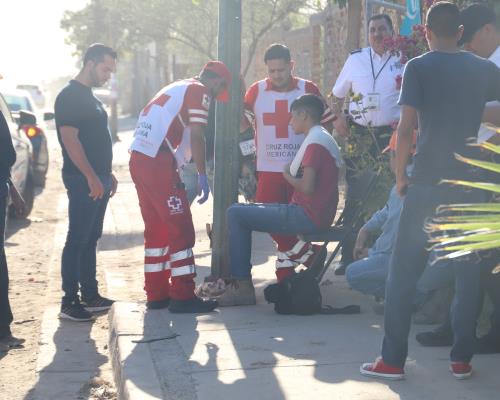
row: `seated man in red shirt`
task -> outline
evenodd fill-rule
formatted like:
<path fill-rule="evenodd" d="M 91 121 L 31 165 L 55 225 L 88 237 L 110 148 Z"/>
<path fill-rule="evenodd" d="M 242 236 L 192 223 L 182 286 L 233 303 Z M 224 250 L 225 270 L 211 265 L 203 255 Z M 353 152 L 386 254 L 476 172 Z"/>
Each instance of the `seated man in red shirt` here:
<path fill-rule="evenodd" d="M 234 204 L 227 210 L 230 264 L 233 282 L 219 299 L 219 306 L 252 305 L 256 302 L 254 289 L 251 277 L 251 231 L 290 234 L 312 233 L 318 229 L 330 226 L 334 219 L 338 202 L 338 175 L 341 164 L 340 149 L 331 135 L 319 124 L 324 111 L 324 104 L 318 96 L 310 94 L 299 96 L 291 105 L 291 126 L 296 134 L 305 134 L 305 139 L 292 162 L 284 167 L 283 176 L 295 189 L 290 204 Z M 292 267 L 302 264 L 310 266 L 315 256 L 312 245 L 298 239 L 292 249 L 284 253 L 278 253 L 278 257 Z"/>

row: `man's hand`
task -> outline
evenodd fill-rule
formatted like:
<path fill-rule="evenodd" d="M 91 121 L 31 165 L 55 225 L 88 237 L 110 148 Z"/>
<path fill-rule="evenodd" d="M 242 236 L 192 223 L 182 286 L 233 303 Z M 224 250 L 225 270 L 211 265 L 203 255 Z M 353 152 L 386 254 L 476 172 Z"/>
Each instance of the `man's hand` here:
<path fill-rule="evenodd" d="M 408 186 L 408 178 L 406 174 L 405 175 L 397 177 L 396 180 L 396 188 L 397 192 L 400 197 L 404 197 L 406 195 Z"/>
<path fill-rule="evenodd" d="M 197 196 L 203 195 L 202 196 L 198 201 L 199 204 L 202 204 L 207 201 L 207 200 L 209 196 L 210 190 L 208 182 L 208 179 L 206 174 L 198 174 L 198 191 Z"/>
<path fill-rule="evenodd" d="M 342 114 L 340 114 L 333 123 L 335 130 L 341 137 L 345 138 L 349 137 L 350 133 L 348 128 L 347 123 L 346 117 Z"/>
<path fill-rule="evenodd" d="M 98 176 L 94 175 L 92 175 L 86 179 L 90 190 L 89 195 L 93 200 L 102 199 L 102 198 L 104 194 L 104 187 Z"/>
<path fill-rule="evenodd" d="M 112 197 L 116 194 L 118 185 L 118 182 L 114 174 L 111 174 L 111 181 L 112 181 L 110 193 L 110 197 Z"/>
<path fill-rule="evenodd" d="M 367 257 L 368 255 L 368 248 L 364 247 L 357 247 L 355 246 L 353 251 L 353 255 L 355 260 L 359 260 Z"/>
<path fill-rule="evenodd" d="M 25 214 L 26 210 L 26 205 L 24 200 L 21 195 L 18 191 L 15 185 L 11 184 L 10 187 L 10 195 L 15 212 L 18 217 L 22 216 Z"/>
<path fill-rule="evenodd" d="M 368 248 L 366 248 L 366 243 L 368 239 L 369 233 L 366 229 L 362 228 L 361 228 L 357 236 L 353 251 L 353 257 L 356 261 L 357 260 L 367 257 L 368 253 Z"/>

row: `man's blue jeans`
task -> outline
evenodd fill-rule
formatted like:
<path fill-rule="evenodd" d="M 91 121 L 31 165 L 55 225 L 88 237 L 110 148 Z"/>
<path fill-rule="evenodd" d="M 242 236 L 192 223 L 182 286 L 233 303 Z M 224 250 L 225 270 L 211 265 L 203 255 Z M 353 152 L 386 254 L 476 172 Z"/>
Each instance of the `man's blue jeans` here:
<path fill-rule="evenodd" d="M 411 321 L 412 305 L 416 290 L 416 284 L 427 262 L 428 256 L 428 235 L 423 230 L 426 219 L 433 216 L 438 205 L 457 203 L 473 203 L 486 200 L 483 192 L 445 185 L 427 185 L 415 184 L 409 186 L 402 210 L 395 247 L 392 256 L 386 287 L 385 320 L 385 335 L 382 348 L 382 356 L 385 363 L 397 367 L 404 367 L 408 350 L 408 338 Z M 451 318 L 454 338 L 450 359 L 455 362 L 469 362 L 473 355 L 474 349 L 479 286 L 480 284 L 480 269 L 476 257 L 455 259 L 452 264 L 455 275 L 455 296 L 452 306 Z"/>
<path fill-rule="evenodd" d="M 89 190 L 86 178 L 82 175 L 71 175 L 63 174 L 63 181 L 67 191 L 69 202 L 68 210 L 69 226 L 65 246 L 63 250 L 61 267 L 63 296 L 62 303 L 68 304 L 78 300 L 78 290 L 80 286 L 82 299 L 90 299 L 98 294 L 98 283 L 96 279 L 96 252 L 97 242 L 102 234 L 104 218 L 111 188 L 111 175 L 99 176 L 104 188 L 104 195 L 102 199 L 94 200 L 89 197 Z"/>
<path fill-rule="evenodd" d="M 229 249 L 231 272 L 232 276 L 239 279 L 247 279 L 251 278 L 251 237 L 252 231 L 289 234 L 310 233 L 318 229 L 300 206 L 292 204 L 233 204 L 227 211 L 227 219 L 229 234 Z"/>
<path fill-rule="evenodd" d="M 350 287 L 365 294 L 374 296 L 381 299 L 385 297 L 386 282 L 388 274 L 391 255 L 390 253 L 376 253 L 352 263 L 347 267 L 346 274 L 346 279 Z M 432 265 L 428 263 L 422 275 L 417 282 L 417 292 L 413 303 L 417 306 L 423 304 L 428 297 L 433 291 L 451 286 L 454 278 L 453 273 L 453 269 L 448 261 L 440 261 Z"/>

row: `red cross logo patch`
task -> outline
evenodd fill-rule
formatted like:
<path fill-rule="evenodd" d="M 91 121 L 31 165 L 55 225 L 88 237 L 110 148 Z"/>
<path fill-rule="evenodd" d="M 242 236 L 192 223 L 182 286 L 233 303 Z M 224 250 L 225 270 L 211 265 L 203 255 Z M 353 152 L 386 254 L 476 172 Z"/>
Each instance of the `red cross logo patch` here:
<path fill-rule="evenodd" d="M 172 196 L 168 199 L 167 204 L 170 210 L 170 214 L 178 214 L 183 213 L 184 209 L 183 211 L 182 201 L 179 197 L 175 196 Z"/>

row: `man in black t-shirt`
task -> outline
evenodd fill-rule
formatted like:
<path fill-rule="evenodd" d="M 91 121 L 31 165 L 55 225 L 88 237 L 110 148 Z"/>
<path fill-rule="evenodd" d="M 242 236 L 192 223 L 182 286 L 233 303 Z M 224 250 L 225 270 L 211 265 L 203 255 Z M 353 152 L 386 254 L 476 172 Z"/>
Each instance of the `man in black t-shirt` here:
<path fill-rule="evenodd" d="M 398 194 L 405 197 L 386 286 L 385 333 L 382 350 L 382 357 L 373 363 L 362 364 L 360 371 L 363 375 L 395 380 L 404 378 L 404 366 L 408 351 L 408 336 L 411 322 L 412 302 L 415 293 L 416 283 L 426 264 L 428 256 L 428 237 L 424 230 L 425 220 L 434 215 L 437 206 L 441 204 L 478 202 L 486 199 L 486 193 L 438 183 L 444 178 L 474 179 L 475 173 L 473 168 L 456 160 L 454 153 L 471 155 L 467 144 L 468 138 L 476 137 L 486 102 L 500 99 L 500 71 L 493 63 L 458 49 L 457 44 L 463 32 L 458 8 L 450 2 L 438 2 L 430 8 L 427 15 L 426 34 L 431 51 L 410 61 L 406 66 L 399 103 L 402 107 L 398 131 L 398 140 L 396 154 L 396 182 Z M 455 274 L 455 297 L 452 308 L 452 326 L 454 334 L 450 370 L 457 379 L 464 379 L 470 376 L 472 371 L 470 361 L 474 353 L 476 317 L 480 277 L 480 270 L 477 259 L 464 257 L 452 261 Z M 405 171 L 412 144 L 412 134 L 418 120 L 419 130 L 413 173 L 410 183 Z"/>
<path fill-rule="evenodd" d="M 7 263 L 4 245 L 7 206 L 9 201 L 9 194 L 17 213 L 22 213 L 24 206 L 24 201 L 10 179 L 10 169 L 15 164 L 16 158 L 16 153 L 12 141 L 10 130 L 4 115 L 0 111 L 0 353 L 7 351 L 12 347 L 19 346 L 25 340 L 16 338 L 12 336 L 10 326 L 13 320 L 8 294 L 9 290 L 9 280 Z"/>
<path fill-rule="evenodd" d="M 62 256 L 62 281 L 63 295 L 60 317 L 78 321 L 86 321 L 95 319 L 91 311 L 102 311 L 110 308 L 113 301 L 99 295 L 96 277 L 96 250 L 97 242 L 102 233 L 104 217 L 108 201 L 116 192 L 117 182 L 112 172 L 112 143 L 108 125 L 108 116 L 102 104 L 92 93 L 92 88 L 102 86 L 110 77 L 116 66 L 116 53 L 110 48 L 101 44 L 93 44 L 85 52 L 82 71 L 57 95 L 55 106 L 55 116 L 58 139 L 61 145 L 63 157 L 62 175 L 69 199 L 69 227 L 66 242 Z M 81 294 L 81 303 L 78 294 L 79 289 Z"/>

